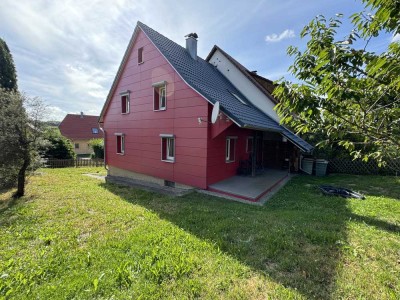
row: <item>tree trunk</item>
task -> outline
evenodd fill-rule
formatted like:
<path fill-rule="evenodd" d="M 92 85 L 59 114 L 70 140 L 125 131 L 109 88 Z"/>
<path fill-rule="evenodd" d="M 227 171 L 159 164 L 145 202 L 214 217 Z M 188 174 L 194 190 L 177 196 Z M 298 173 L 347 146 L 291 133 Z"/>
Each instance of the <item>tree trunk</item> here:
<path fill-rule="evenodd" d="M 20 169 L 18 175 L 17 191 L 16 192 L 14 195 L 15 198 L 19 198 L 23 196 L 24 196 L 25 191 L 26 175 L 26 171 L 30 164 L 30 158 L 29 153 L 24 156 L 24 160 L 23 164 Z"/>

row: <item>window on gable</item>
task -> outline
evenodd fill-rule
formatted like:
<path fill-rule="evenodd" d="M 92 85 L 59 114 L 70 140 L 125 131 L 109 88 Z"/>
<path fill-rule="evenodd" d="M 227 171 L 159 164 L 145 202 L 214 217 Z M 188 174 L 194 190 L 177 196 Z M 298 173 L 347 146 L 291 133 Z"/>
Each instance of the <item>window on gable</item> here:
<path fill-rule="evenodd" d="M 119 154 L 124 154 L 125 150 L 125 138 L 124 134 L 118 133 L 116 133 L 116 142 L 117 146 L 116 153 Z"/>
<path fill-rule="evenodd" d="M 167 101 L 166 90 L 166 82 L 164 81 L 156 83 L 155 83 L 152 85 L 154 89 L 153 94 L 154 95 L 153 104 L 154 111 L 166 110 Z"/>
<path fill-rule="evenodd" d="M 235 153 L 236 143 L 237 137 L 227 137 L 226 140 L 226 161 L 227 163 L 234 162 L 235 160 Z"/>
<path fill-rule="evenodd" d="M 121 102 L 121 114 L 128 114 L 130 111 L 130 91 L 120 92 Z"/>
<path fill-rule="evenodd" d="M 98 128 L 92 128 L 92 134 L 98 134 L 99 133 Z"/>
<path fill-rule="evenodd" d="M 246 153 L 252 153 L 253 151 L 253 144 L 254 138 L 252 137 L 247 137 L 246 148 Z"/>
<path fill-rule="evenodd" d="M 143 47 L 142 47 L 138 49 L 138 64 L 144 63 L 143 62 Z"/>
<path fill-rule="evenodd" d="M 75 149 L 79 149 L 79 143 L 75 143 Z"/>
<path fill-rule="evenodd" d="M 167 162 L 174 162 L 175 160 L 175 139 L 174 135 L 161 134 L 161 160 Z"/>

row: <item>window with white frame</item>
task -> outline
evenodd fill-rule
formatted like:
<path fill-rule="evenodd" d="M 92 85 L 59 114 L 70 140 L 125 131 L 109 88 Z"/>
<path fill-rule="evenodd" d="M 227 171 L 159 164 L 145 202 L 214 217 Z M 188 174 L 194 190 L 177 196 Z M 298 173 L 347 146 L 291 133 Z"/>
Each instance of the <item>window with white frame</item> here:
<path fill-rule="evenodd" d="M 74 147 L 75 149 L 79 149 L 80 147 L 79 143 L 75 143 Z"/>
<path fill-rule="evenodd" d="M 248 136 L 250 137 L 247 137 L 246 148 L 246 153 L 251 153 L 253 152 L 254 138 L 252 136 Z"/>
<path fill-rule="evenodd" d="M 226 140 L 226 161 L 227 163 L 236 161 L 235 160 L 235 155 L 236 143 L 237 137 L 227 137 Z"/>
<path fill-rule="evenodd" d="M 175 137 L 174 135 L 166 134 L 162 134 L 160 135 L 161 139 L 161 160 L 167 162 L 174 162 L 175 160 Z"/>
<path fill-rule="evenodd" d="M 144 62 L 143 59 L 143 47 L 142 47 L 138 49 L 138 64 L 140 64 Z"/>
<path fill-rule="evenodd" d="M 128 114 L 130 111 L 130 91 L 125 91 L 120 93 L 121 105 L 121 114 Z"/>
<path fill-rule="evenodd" d="M 125 135 L 121 133 L 117 133 L 115 134 L 116 138 L 116 153 L 119 154 L 123 155 L 125 152 Z"/>
<path fill-rule="evenodd" d="M 154 111 L 159 111 L 166 110 L 167 102 L 166 85 L 166 81 L 161 81 L 163 82 L 157 82 L 152 85 L 154 89 L 153 92 L 153 105 Z"/>

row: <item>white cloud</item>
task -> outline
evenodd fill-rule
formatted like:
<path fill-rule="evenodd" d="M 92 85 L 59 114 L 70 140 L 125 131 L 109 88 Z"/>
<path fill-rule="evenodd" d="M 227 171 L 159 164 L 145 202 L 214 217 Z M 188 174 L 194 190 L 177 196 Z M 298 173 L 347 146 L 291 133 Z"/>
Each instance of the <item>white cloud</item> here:
<path fill-rule="evenodd" d="M 400 40 L 400 34 L 398 33 L 392 37 L 391 41 L 392 43 L 395 42 L 399 42 Z"/>
<path fill-rule="evenodd" d="M 268 35 L 265 37 L 265 41 L 268 42 L 279 42 L 284 39 L 294 38 L 295 36 L 295 35 L 294 31 L 290 29 L 286 29 L 281 33 L 279 35 L 275 33 Z"/>

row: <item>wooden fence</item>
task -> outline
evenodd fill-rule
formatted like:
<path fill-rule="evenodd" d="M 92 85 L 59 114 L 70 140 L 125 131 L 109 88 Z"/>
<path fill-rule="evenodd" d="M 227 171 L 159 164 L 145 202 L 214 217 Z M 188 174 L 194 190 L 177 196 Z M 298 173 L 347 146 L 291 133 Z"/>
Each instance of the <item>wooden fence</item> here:
<path fill-rule="evenodd" d="M 104 161 L 101 159 L 75 158 L 77 159 L 48 159 L 44 161 L 44 167 L 51 168 L 56 168 L 75 167 L 99 167 L 104 166 Z"/>
<path fill-rule="evenodd" d="M 365 162 L 360 160 L 340 159 L 329 159 L 328 170 L 331 173 L 344 173 L 348 174 L 369 175 L 400 175 L 400 159 L 394 160 L 389 161 L 385 167 L 379 167 L 377 162 L 372 160 Z"/>

